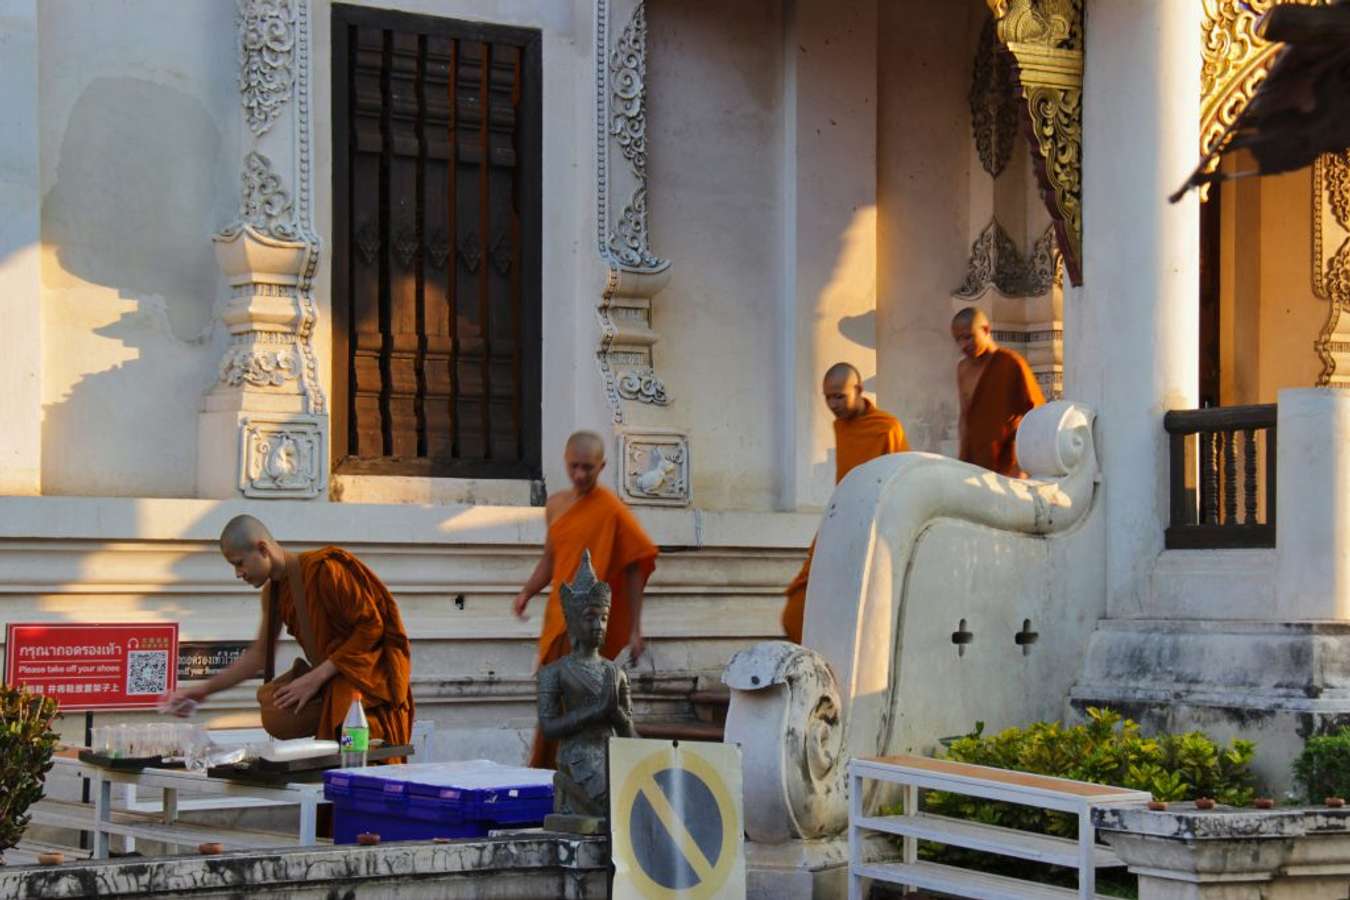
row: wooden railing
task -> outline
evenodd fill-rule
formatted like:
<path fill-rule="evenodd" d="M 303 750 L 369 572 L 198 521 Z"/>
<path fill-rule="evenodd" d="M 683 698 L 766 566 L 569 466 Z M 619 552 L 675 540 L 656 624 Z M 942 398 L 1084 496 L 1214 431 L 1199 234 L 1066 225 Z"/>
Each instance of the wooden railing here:
<path fill-rule="evenodd" d="M 1277 405 L 1266 404 L 1173 411 L 1166 413 L 1163 424 L 1170 440 L 1170 524 L 1164 537 L 1167 549 L 1258 548 L 1275 546 Z"/>

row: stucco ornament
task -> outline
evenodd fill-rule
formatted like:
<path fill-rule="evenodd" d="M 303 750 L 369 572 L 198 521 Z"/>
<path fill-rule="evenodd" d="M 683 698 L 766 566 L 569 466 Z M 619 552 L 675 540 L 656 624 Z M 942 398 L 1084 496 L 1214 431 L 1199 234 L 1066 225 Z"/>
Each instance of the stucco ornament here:
<path fill-rule="evenodd" d="M 966 276 L 962 284 L 954 293 L 955 297 L 965 300 L 976 300 L 993 287 L 1007 297 L 1036 297 L 1047 293 L 1054 285 L 1060 258 L 1055 244 L 1053 227 L 1047 229 L 1036 242 L 1029 256 L 1024 256 L 996 218 L 992 218 L 973 244 Z"/>
<path fill-rule="evenodd" d="M 628 371 L 618 379 L 618 392 L 624 399 L 639 400 L 646 403 L 663 406 L 669 402 L 664 384 L 649 367 Z"/>
<path fill-rule="evenodd" d="M 997 178 L 1003 171 L 1011 157 L 1018 128 L 1018 105 L 1010 58 L 997 39 L 994 20 L 990 17 L 983 28 L 974 61 L 969 99 L 973 135 L 982 168 L 992 177 Z"/>
<path fill-rule="evenodd" d="M 280 386 L 299 377 L 299 368 L 292 352 L 288 349 L 269 350 L 255 346 L 239 346 L 226 353 L 221 363 L 219 378 L 221 382 L 233 386 L 246 383 L 257 387 Z"/>
<path fill-rule="evenodd" d="M 240 215 L 241 221 L 252 225 L 265 233 L 282 238 L 296 238 L 297 228 L 293 218 L 293 205 L 290 195 L 284 188 L 280 177 L 273 169 L 270 159 L 255 151 L 250 151 L 245 157 L 241 175 L 241 200 Z"/>
<path fill-rule="evenodd" d="M 608 270 L 598 307 L 600 337 L 597 359 L 614 424 L 623 424 L 625 401 L 664 407 L 669 401 L 664 384 L 655 373 L 652 349 L 660 337 L 652 328 L 652 300 L 669 281 L 669 262 L 651 249 L 647 187 L 646 84 L 647 25 L 643 0 L 595 0 L 596 30 L 597 254 Z M 612 37 L 611 16 L 620 20 L 626 11 L 625 25 L 616 37 Z"/>
<path fill-rule="evenodd" d="M 1045 204 L 1055 225 L 1057 237 L 1070 280 L 1076 285 L 1081 284 L 1082 207 L 1081 203 L 1083 28 L 1083 0 L 986 0 L 997 21 L 997 37 L 1012 54 L 1016 76 L 1029 120 L 1033 160 Z"/>
<path fill-rule="evenodd" d="M 260 136 L 268 131 L 277 120 L 281 107 L 291 99 L 295 81 L 296 17 L 292 0 L 239 0 L 239 83 L 247 125 L 254 134 Z"/>
<path fill-rule="evenodd" d="M 773 843 L 838 835 L 847 822 L 846 763 L 849 758 L 909 752 L 915 741 L 933 738 L 906 733 L 906 697 L 926 688 L 901 682 L 902 663 L 913 650 L 902 637 L 939 612 L 919 606 L 906 585 L 921 538 L 940 521 L 958 521 L 1001 532 L 1040 537 L 1067 535 L 1092 508 L 1098 476 L 1090 408 L 1057 400 L 1031 411 L 1022 421 L 1017 438 L 1019 460 L 1032 477 L 1013 480 L 949 458 L 925 453 L 891 454 L 858 466 L 835 490 L 818 535 L 809 584 L 802 646 L 776 641 L 759 644 L 734 656 L 721 678 L 731 690 L 725 737 L 743 748 L 746 833 L 756 841 Z M 950 602 L 928 594 L 928 602 Z"/>
<path fill-rule="evenodd" d="M 243 463 L 240 488 L 246 497 L 282 497 L 305 498 L 317 496 L 326 489 L 325 432 L 318 421 L 309 418 L 273 417 L 251 417 L 244 422 L 241 453 Z"/>

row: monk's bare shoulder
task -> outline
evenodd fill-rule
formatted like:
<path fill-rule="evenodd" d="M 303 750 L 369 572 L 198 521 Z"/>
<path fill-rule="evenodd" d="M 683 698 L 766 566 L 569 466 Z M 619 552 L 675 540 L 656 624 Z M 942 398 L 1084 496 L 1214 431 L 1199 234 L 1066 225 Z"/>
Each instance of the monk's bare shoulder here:
<path fill-rule="evenodd" d="M 576 499 L 574 491 L 569 489 L 556 492 L 547 498 L 545 506 L 547 524 L 551 524 L 572 506 Z"/>

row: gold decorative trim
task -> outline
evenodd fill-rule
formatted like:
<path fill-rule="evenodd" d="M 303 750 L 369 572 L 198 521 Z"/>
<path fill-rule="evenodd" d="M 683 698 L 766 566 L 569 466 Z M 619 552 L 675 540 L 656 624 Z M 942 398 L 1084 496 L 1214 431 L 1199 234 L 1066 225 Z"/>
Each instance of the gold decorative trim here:
<path fill-rule="evenodd" d="M 1315 162 L 1313 170 L 1313 252 L 1312 257 L 1313 289 L 1316 296 L 1328 302 L 1328 317 L 1313 346 L 1324 366 L 1317 380 L 1317 386 L 1350 387 L 1350 150 L 1335 154 L 1324 154 Z"/>
<path fill-rule="evenodd" d="M 1014 57 L 1014 68 L 1030 123 L 1033 157 L 1044 200 L 1055 227 L 1065 266 L 1073 285 L 1081 284 L 1082 209 L 1081 204 L 1083 29 L 1083 0 L 986 0 L 996 20 L 998 38 Z"/>

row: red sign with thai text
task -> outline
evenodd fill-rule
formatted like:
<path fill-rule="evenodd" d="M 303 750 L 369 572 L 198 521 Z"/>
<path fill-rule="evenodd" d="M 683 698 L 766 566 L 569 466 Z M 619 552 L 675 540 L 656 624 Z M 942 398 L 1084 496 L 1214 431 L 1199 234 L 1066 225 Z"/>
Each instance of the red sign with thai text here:
<path fill-rule="evenodd" d="M 178 623 L 122 624 L 46 623 L 7 625 L 4 679 L 8 685 L 27 687 L 30 691 L 53 697 L 65 711 L 131 709 L 155 707 L 161 695 L 176 688 L 178 644 Z"/>

